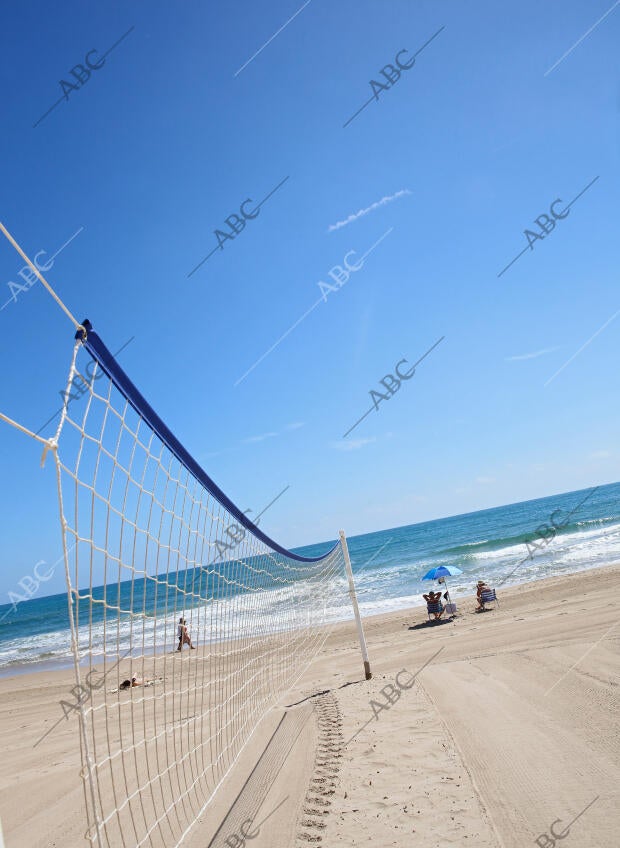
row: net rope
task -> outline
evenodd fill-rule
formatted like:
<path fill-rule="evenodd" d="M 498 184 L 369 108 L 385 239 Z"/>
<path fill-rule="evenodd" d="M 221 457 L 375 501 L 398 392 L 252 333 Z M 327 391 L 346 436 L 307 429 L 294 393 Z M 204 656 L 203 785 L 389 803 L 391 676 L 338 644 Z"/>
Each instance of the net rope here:
<path fill-rule="evenodd" d="M 93 846 L 178 846 L 204 811 L 261 720 L 301 676 L 330 633 L 325 624 L 348 604 L 342 544 L 338 543 L 322 558 L 304 558 L 279 546 L 246 518 L 190 459 L 84 321 L 89 337 L 76 341 L 61 418 L 55 436 L 46 443 L 56 462 L 76 685 L 62 710 L 79 713 L 82 771 L 88 826 L 85 838 Z M 184 620 L 193 648 L 183 642 Z M 138 685 L 125 689 L 120 684 L 135 677 Z M 76 386 L 84 395 L 77 403 Z"/>
<path fill-rule="evenodd" d="M 71 312 L 42 274 L 39 268 L 30 259 L 6 228 L 2 222 L 0 222 L 0 231 L 19 254 L 27 263 L 47 291 L 76 328 L 80 330 L 85 335 L 84 327 L 77 321 Z"/>

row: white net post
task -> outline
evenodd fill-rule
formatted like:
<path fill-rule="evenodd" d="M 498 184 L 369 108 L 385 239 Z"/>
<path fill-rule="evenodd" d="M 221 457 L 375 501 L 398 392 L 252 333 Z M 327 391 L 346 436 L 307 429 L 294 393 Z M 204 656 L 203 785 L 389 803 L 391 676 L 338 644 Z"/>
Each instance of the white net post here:
<path fill-rule="evenodd" d="M 340 530 L 339 533 L 344 560 L 345 568 L 348 580 L 349 593 L 354 612 L 363 661 L 365 675 L 365 679 L 368 680 L 372 678 L 366 642 L 356 594 L 354 581 L 348 547 L 344 530 Z"/>

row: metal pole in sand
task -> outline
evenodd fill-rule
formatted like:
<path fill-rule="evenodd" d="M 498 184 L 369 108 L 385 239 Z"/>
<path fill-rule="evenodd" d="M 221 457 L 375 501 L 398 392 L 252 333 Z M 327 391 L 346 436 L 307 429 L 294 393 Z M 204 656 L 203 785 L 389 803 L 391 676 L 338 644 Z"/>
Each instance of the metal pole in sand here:
<path fill-rule="evenodd" d="M 361 617 L 357 600 L 351 564 L 345 532 L 341 529 L 339 533 L 343 552 L 349 587 L 349 592 L 355 616 L 364 665 L 365 679 L 369 681 L 372 677 Z"/>
<path fill-rule="evenodd" d="M 437 579 L 439 584 L 443 583 L 445 587 L 447 596 L 448 596 L 448 602 L 452 608 L 452 603 L 448 585 L 445 577 L 441 577 Z M 451 614 L 454 615 L 454 613 Z"/>

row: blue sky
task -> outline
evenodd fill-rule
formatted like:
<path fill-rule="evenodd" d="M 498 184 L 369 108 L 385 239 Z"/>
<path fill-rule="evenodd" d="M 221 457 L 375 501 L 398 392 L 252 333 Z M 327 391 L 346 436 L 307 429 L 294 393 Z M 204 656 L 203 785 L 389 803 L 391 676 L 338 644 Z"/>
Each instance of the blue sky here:
<path fill-rule="evenodd" d="M 3 11 L 2 220 L 31 257 L 40 252 L 42 264 L 70 239 L 45 275 L 78 318 L 88 317 L 112 351 L 134 338 L 118 358 L 163 418 L 240 508 L 259 511 L 288 484 L 289 488 L 262 520 L 261 527 L 288 547 L 335 538 L 340 527 L 352 535 L 620 479 L 617 377 L 618 351 L 618 236 L 620 92 L 617 58 L 620 12 L 609 0 L 494 3 L 337 0 L 242 2 L 233 5 L 198 3 L 19 4 Z M 58 408 L 72 349 L 73 328 L 38 282 L 0 311 L 0 410 L 36 431 Z M 40 446 L 2 423 L 0 589 L 4 594 L 40 560 L 52 563 L 61 552 L 53 461 L 39 468 Z M 414 363 L 442 337 L 411 379 L 342 438 L 372 404 L 370 393 L 401 359 Z M 540 231 L 534 219 L 561 210 L 590 184 L 563 219 L 498 278 L 499 272 L 528 244 L 524 230 Z M 8 300 L 23 263 L 4 238 L 0 246 L 0 307 Z M 436 33 L 414 63 L 344 128 L 343 124 L 373 95 L 370 80 L 388 84 L 380 69 L 407 61 Z M 278 186 L 254 218 L 188 277 L 214 248 L 229 216 L 251 211 Z M 76 65 L 94 64 L 124 36 L 89 78 L 48 113 Z M 371 251 L 340 288 L 328 274 L 336 265 L 354 264 Z M 310 313 L 243 378 L 239 380 L 309 309 Z M 44 591 L 63 590 L 61 567 Z M 605 14 L 604 19 L 554 67 L 555 63 Z"/>

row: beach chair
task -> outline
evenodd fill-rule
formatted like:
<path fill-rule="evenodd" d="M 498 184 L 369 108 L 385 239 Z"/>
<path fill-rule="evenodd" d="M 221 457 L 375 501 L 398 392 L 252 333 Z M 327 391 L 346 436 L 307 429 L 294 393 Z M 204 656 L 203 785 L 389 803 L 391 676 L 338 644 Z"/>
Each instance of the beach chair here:
<path fill-rule="evenodd" d="M 433 602 L 427 602 L 427 609 L 428 619 L 431 620 L 431 615 L 435 613 L 439 613 L 443 611 L 444 608 L 441 600 Z"/>
<path fill-rule="evenodd" d="M 486 604 L 491 603 L 496 603 L 499 607 L 499 602 L 497 598 L 495 589 L 487 589 L 482 592 L 480 596 L 480 600 L 482 605 L 482 609 L 484 609 Z"/>

